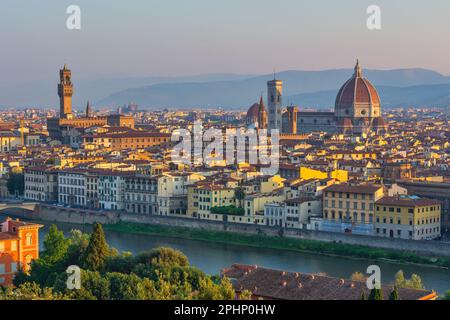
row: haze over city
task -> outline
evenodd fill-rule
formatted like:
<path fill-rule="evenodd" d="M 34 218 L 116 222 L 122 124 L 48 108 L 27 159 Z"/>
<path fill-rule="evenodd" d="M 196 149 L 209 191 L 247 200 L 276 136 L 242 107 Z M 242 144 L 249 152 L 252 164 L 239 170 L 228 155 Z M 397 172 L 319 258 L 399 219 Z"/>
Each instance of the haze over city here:
<path fill-rule="evenodd" d="M 3 0 L 0 4 L 0 300 L 99 300 L 94 306 L 105 300 L 158 300 L 150 308 L 175 319 L 187 316 L 207 318 L 226 315 L 286 319 L 313 300 L 450 300 L 450 59 L 450 2 L 367 0 L 328 1 L 284 0 L 142 0 L 128 1 L 82 0 L 39 1 Z M 129 314 L 139 306 L 113 303 L 106 308 L 113 312 L 116 307 Z M 32 320 L 39 311 L 7 305 L 1 312 L 33 310 Z M 328 308 L 336 318 L 336 309 L 313 305 L 315 316 Z M 279 300 L 297 300 L 290 305 Z M 165 300 L 181 300 L 169 305 Z"/>

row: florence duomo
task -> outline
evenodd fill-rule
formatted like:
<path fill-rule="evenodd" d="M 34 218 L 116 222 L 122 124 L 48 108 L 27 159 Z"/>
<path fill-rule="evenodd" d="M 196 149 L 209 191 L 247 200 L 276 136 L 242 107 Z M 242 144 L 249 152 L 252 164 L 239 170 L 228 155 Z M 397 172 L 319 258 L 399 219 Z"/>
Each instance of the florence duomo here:
<path fill-rule="evenodd" d="M 351 135 L 358 135 L 372 133 L 380 134 L 386 131 L 386 125 L 381 114 L 381 105 L 380 98 L 376 89 L 367 78 L 364 78 L 361 66 L 357 59 L 353 75 L 342 85 L 337 94 L 335 101 L 334 112 L 320 111 L 316 112 L 306 111 L 299 111 L 298 106 L 287 106 L 283 111 L 282 104 L 282 94 L 283 84 L 282 80 L 274 79 L 267 82 L 268 114 L 268 129 L 278 129 L 280 133 L 286 136 L 291 135 L 304 134 L 316 131 L 322 131 L 328 133 L 339 133 Z M 266 119 L 267 115 L 263 100 L 261 95 L 260 102 L 251 106 L 247 113 L 247 123 L 259 128 L 266 128 L 267 122 L 260 122 L 259 119 Z"/>

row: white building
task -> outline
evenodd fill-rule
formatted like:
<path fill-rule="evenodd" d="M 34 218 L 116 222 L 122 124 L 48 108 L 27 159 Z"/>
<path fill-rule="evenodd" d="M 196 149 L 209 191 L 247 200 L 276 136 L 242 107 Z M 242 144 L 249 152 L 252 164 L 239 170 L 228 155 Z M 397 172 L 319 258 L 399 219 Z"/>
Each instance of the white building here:
<path fill-rule="evenodd" d="M 44 166 L 35 166 L 33 167 L 29 167 L 24 169 L 24 198 L 27 200 L 48 202 L 52 202 L 57 200 L 57 196 L 58 192 L 57 187 L 58 183 L 57 180 L 58 174 L 55 170 L 48 168 Z"/>
<path fill-rule="evenodd" d="M 126 178 L 133 175 L 133 172 L 119 171 L 107 171 L 99 173 L 98 178 L 98 188 L 99 208 L 107 210 L 125 210 L 125 192 Z"/>
<path fill-rule="evenodd" d="M 205 177 L 201 175 L 193 173 L 164 173 L 160 176 L 158 176 L 157 185 L 157 199 L 159 215 L 185 215 L 187 210 L 187 186 L 201 180 L 205 179 Z"/>
<path fill-rule="evenodd" d="M 70 169 L 64 169 L 58 172 L 58 188 L 59 192 L 58 197 L 58 203 L 60 204 L 79 207 L 85 207 L 87 203 L 86 198 L 86 179 L 87 169 L 78 169 L 72 168 Z"/>

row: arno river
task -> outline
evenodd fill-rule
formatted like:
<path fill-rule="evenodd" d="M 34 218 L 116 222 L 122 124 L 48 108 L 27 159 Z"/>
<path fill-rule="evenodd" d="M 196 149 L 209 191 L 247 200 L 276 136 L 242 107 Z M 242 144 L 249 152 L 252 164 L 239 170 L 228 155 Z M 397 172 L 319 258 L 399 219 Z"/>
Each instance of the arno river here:
<path fill-rule="evenodd" d="M 309 273 L 315 273 L 322 272 L 335 277 L 349 278 L 352 273 L 356 271 L 365 272 L 368 265 L 375 264 L 380 265 L 383 283 L 389 283 L 393 281 L 395 273 L 401 269 L 405 272 L 405 276 L 410 277 L 411 273 L 416 273 L 420 275 L 427 289 L 433 289 L 440 293 L 450 290 L 450 270 L 446 269 L 385 262 L 378 262 L 362 259 L 353 259 L 271 249 L 256 248 L 207 242 L 201 241 L 155 236 L 128 234 L 110 231 L 105 231 L 107 240 L 110 246 L 114 247 L 120 251 L 129 251 L 135 254 L 155 247 L 164 246 L 175 248 L 186 254 L 190 261 L 191 265 L 195 266 L 209 274 L 218 274 L 222 268 L 228 267 L 234 263 L 251 264 L 276 269 Z M 68 233 L 72 229 L 79 229 L 86 232 L 90 232 L 90 227 L 86 226 L 62 223 L 57 223 L 58 227 Z M 41 223 L 45 225 L 41 230 L 40 235 L 41 249 L 43 238 L 48 231 L 49 223 Z"/>

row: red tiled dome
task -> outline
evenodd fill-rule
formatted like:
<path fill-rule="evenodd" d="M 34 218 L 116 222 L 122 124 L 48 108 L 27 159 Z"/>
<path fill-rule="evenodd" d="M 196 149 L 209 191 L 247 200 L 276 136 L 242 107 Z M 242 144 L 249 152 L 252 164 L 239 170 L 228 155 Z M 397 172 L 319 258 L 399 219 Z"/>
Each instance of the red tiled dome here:
<path fill-rule="evenodd" d="M 337 125 L 341 127 L 345 127 L 350 128 L 353 126 L 352 121 L 350 118 L 344 118 L 339 120 Z"/>
<path fill-rule="evenodd" d="M 380 100 L 378 94 L 374 86 L 367 79 L 362 77 L 361 67 L 359 67 L 359 61 L 355 67 L 355 72 L 352 78 L 350 79 L 342 86 L 337 95 L 335 103 L 335 108 L 347 108 L 355 105 L 356 104 L 365 104 L 380 105 Z"/>
<path fill-rule="evenodd" d="M 249 121 L 251 119 L 256 119 L 257 121 L 258 117 L 259 105 L 258 103 L 254 103 L 248 110 L 246 117 Z"/>

